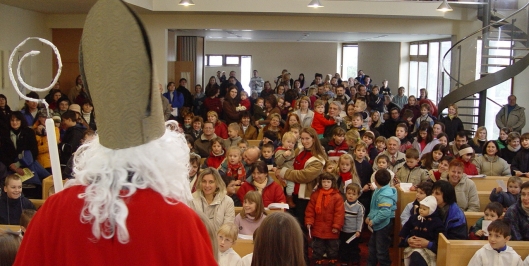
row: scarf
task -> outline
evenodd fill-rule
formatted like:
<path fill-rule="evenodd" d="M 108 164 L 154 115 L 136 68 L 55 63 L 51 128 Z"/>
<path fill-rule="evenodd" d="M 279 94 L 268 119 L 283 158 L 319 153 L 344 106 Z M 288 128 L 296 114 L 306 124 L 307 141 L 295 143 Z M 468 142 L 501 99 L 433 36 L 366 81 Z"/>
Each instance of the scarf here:
<path fill-rule="evenodd" d="M 451 120 L 457 116 L 454 115 L 448 115 L 449 119 Z"/>
<path fill-rule="evenodd" d="M 231 176 L 238 180 L 244 181 L 246 176 L 246 173 L 244 168 L 241 162 L 240 162 L 236 164 L 232 164 L 228 163 L 228 170 L 226 174 L 227 176 Z"/>
<path fill-rule="evenodd" d="M 315 210 L 317 214 L 320 214 L 322 211 L 322 203 L 323 203 L 323 208 L 324 207 L 327 207 L 331 199 L 330 194 L 334 192 L 334 189 L 325 190 L 320 188 L 319 193 L 317 198 Z M 325 197 L 325 199 L 324 200 L 323 198 Z M 323 202 L 322 201 L 322 198 L 323 200 Z"/>
<path fill-rule="evenodd" d="M 340 172 L 340 177 L 342 178 L 342 182 L 344 182 L 344 183 L 349 180 L 353 179 L 352 174 L 351 172 L 345 172 L 347 173 Z"/>
<path fill-rule="evenodd" d="M 255 186 L 256 190 L 260 193 L 258 194 L 262 194 L 263 189 L 266 187 L 267 182 L 263 182 L 262 184 L 258 183 L 255 180 L 251 183 Z"/>
<path fill-rule="evenodd" d="M 518 148 L 514 148 L 510 145 L 507 145 L 507 147 L 510 151 L 514 152 L 518 152 L 520 150 L 521 146 L 521 144 Z"/>

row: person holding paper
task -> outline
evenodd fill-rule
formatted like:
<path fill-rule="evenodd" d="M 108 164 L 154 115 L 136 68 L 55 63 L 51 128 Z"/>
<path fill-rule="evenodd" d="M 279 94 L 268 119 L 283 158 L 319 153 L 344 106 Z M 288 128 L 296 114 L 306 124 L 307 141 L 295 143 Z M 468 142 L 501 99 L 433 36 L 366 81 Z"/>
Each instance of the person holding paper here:
<path fill-rule="evenodd" d="M 489 198 L 491 202 L 499 202 L 506 209 L 515 204 L 520 196 L 520 188 L 522 184 L 522 178 L 514 176 L 509 178 L 507 182 L 507 186 L 505 186 L 505 182 L 502 180 L 497 180 L 499 187 L 493 189 L 491 193 Z"/>
<path fill-rule="evenodd" d="M 345 221 L 340 234 L 340 244 L 339 255 L 341 263 L 351 263 L 355 264 L 360 262 L 360 250 L 358 246 L 360 242 L 360 236 L 362 229 L 365 212 L 365 207 L 357 200 L 362 193 L 361 186 L 355 183 L 349 183 L 346 188 L 346 201 L 344 202 L 345 216 Z"/>
<path fill-rule="evenodd" d="M 500 203 L 494 202 L 490 202 L 485 208 L 484 213 L 484 217 L 477 220 L 475 225 L 470 228 L 469 239 L 474 240 L 488 240 L 488 231 L 486 234 L 486 229 L 491 222 L 496 220 L 500 218 L 503 214 L 503 208 Z"/>

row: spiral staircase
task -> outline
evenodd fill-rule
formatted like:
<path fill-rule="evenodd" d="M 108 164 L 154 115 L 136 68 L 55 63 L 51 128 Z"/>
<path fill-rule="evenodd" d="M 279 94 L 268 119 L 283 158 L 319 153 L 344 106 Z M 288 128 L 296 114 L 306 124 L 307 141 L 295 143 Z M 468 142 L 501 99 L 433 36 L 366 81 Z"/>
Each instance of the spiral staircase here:
<path fill-rule="evenodd" d="M 489 89 L 508 81 L 517 76 L 529 66 L 529 25 L 528 21 L 529 13 L 529 2 L 508 15 L 502 15 L 500 11 L 495 9 L 493 0 L 489 0 L 489 4 L 478 10 L 479 17 L 483 22 L 484 27 L 465 37 L 453 45 L 443 57 L 443 71 L 451 80 L 451 92 L 442 98 L 438 105 L 439 113 L 445 113 L 449 104 L 456 103 L 459 108 L 459 115 L 467 131 L 471 133 L 494 117 L 487 116 L 487 103 L 501 104 L 486 96 Z M 464 67 L 466 59 L 461 57 L 461 53 L 477 52 L 481 48 L 481 60 L 475 60 L 480 64 L 479 78 L 475 79 L 477 75 L 471 75 L 472 70 Z M 445 69 L 445 61 L 451 61 L 452 69 L 457 69 L 451 73 Z M 481 47 L 476 47 L 477 40 L 481 40 Z M 506 102 L 507 97 L 505 97 L 502 103 Z M 511 88 L 507 95 L 511 94 Z M 511 84 L 507 84 L 510 89 Z"/>

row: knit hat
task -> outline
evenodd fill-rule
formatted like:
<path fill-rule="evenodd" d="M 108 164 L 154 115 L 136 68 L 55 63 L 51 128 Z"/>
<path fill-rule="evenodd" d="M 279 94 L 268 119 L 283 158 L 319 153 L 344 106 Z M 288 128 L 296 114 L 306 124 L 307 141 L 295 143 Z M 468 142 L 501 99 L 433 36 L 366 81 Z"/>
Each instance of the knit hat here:
<path fill-rule="evenodd" d="M 469 147 L 459 150 L 459 156 L 462 156 L 466 154 L 473 154 L 474 152 L 473 148 L 472 147 Z"/>
<path fill-rule="evenodd" d="M 426 198 L 421 201 L 420 200 L 420 205 L 425 205 L 423 206 L 429 207 L 429 215 L 433 214 L 435 211 L 437 207 L 437 202 L 434 196 L 427 196 Z"/>
<path fill-rule="evenodd" d="M 268 130 L 264 132 L 264 137 L 265 137 L 271 140 L 272 141 L 276 141 L 278 139 L 277 132 L 269 130 Z"/>
<path fill-rule="evenodd" d="M 52 120 L 53 118 L 54 122 L 59 123 L 61 122 L 61 117 L 58 115 L 53 115 Z"/>
<path fill-rule="evenodd" d="M 73 104 L 69 106 L 69 110 L 73 111 L 77 113 L 81 113 L 81 107 L 77 104 Z"/>
<path fill-rule="evenodd" d="M 39 110 L 36 116 L 37 118 L 42 117 L 47 117 L 47 111 L 44 109 L 40 109 L 42 110 Z"/>

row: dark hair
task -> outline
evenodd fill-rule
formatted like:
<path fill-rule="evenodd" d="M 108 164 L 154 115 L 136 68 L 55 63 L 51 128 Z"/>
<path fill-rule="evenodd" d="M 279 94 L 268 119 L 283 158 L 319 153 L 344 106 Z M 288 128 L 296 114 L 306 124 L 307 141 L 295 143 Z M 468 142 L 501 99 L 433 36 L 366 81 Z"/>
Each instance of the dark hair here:
<path fill-rule="evenodd" d="M 260 173 L 264 173 L 268 175 L 269 172 L 267 164 L 263 161 L 257 161 L 251 165 L 250 173 L 252 173 L 256 170 Z"/>
<path fill-rule="evenodd" d="M 20 218 L 20 225 L 26 228 L 27 228 L 31 220 L 36 213 L 36 211 L 32 209 L 23 209 Z"/>
<path fill-rule="evenodd" d="M 21 238 L 18 232 L 14 232 L 10 230 L 5 230 L 7 231 L 0 230 L 0 265 L 13 265 L 19 248 L 21 243 Z"/>
<path fill-rule="evenodd" d="M 418 150 L 414 148 L 409 148 L 411 149 L 406 150 L 405 157 L 407 159 L 419 159 L 419 156 L 420 154 Z"/>
<path fill-rule="evenodd" d="M 77 121 L 77 117 L 76 112 L 72 111 L 73 110 L 69 110 L 65 112 L 61 115 L 61 119 L 63 120 L 66 119 L 70 119 L 72 121 Z"/>
<path fill-rule="evenodd" d="M 346 186 L 346 192 L 350 190 L 351 190 L 357 193 L 359 197 L 362 193 L 362 189 L 359 184 L 358 184 L 354 182 L 350 183 Z"/>
<path fill-rule="evenodd" d="M 523 183 L 520 188 L 520 191 L 526 188 L 529 188 L 529 181 L 527 181 Z"/>
<path fill-rule="evenodd" d="M 269 148 L 273 150 L 271 151 L 274 151 L 275 147 L 273 143 L 268 142 L 268 143 L 263 144 L 262 147 L 263 151 L 265 148 Z"/>
<path fill-rule="evenodd" d="M 447 140 L 448 142 L 448 135 L 446 133 L 442 132 L 437 135 L 437 139 L 442 138 L 440 137 L 445 137 Z"/>
<path fill-rule="evenodd" d="M 60 102 L 66 101 L 68 104 L 69 105 L 71 104 L 71 100 L 70 102 L 69 98 L 65 97 L 61 97 L 61 98 L 57 100 L 57 104 L 62 103 Z"/>
<path fill-rule="evenodd" d="M 456 138 L 459 137 L 459 138 L 463 138 L 464 137 L 468 142 L 468 137 L 466 132 L 462 130 L 463 131 L 458 131 L 456 134 Z"/>
<path fill-rule="evenodd" d="M 433 129 L 427 121 L 424 121 L 420 123 L 419 128 L 418 130 L 419 134 L 417 134 L 417 141 L 420 142 L 423 140 L 423 139 L 420 134 L 421 131 L 426 131 L 427 135 L 425 141 L 426 139 L 426 143 L 429 143 L 433 141 Z"/>
<path fill-rule="evenodd" d="M 344 136 L 346 132 L 345 131 L 344 129 L 340 127 L 336 127 L 332 132 L 332 136 Z"/>
<path fill-rule="evenodd" d="M 175 82 L 168 82 L 167 87 L 168 89 L 169 87 L 169 86 L 173 85 L 177 86 L 175 84 Z"/>
<path fill-rule="evenodd" d="M 417 188 L 422 190 L 428 196 L 432 194 L 432 192 L 433 182 L 427 181 L 423 181 L 416 186 Z"/>
<path fill-rule="evenodd" d="M 332 181 L 332 183 L 331 188 L 338 189 L 337 179 L 336 178 L 333 174 L 325 172 L 321 174 L 320 174 L 318 178 L 318 184 L 319 188 L 323 188 L 322 181 L 324 180 L 328 180 Z"/>
<path fill-rule="evenodd" d="M 187 83 L 187 79 L 185 78 L 181 78 L 179 81 L 180 84 L 182 81 L 186 81 Z"/>
<path fill-rule="evenodd" d="M 323 78 L 323 75 L 320 73 L 316 73 L 315 76 L 316 79 L 318 77 Z"/>
<path fill-rule="evenodd" d="M 378 160 L 382 159 L 387 160 L 385 161 L 389 164 L 390 161 L 388 156 L 384 154 L 381 154 L 376 157 L 376 162 L 374 163 L 378 163 Z"/>
<path fill-rule="evenodd" d="M 442 122 L 437 120 L 437 121 L 434 122 L 434 125 L 439 124 L 441 127 L 443 132 L 445 132 L 445 124 Z"/>
<path fill-rule="evenodd" d="M 13 111 L 9 116 L 9 120 L 16 118 L 16 119 L 21 121 L 20 129 L 28 127 L 28 124 L 26 118 L 25 118 L 23 113 L 19 111 Z"/>
<path fill-rule="evenodd" d="M 443 158 L 447 153 L 447 148 L 444 144 L 438 143 L 432 149 L 432 151 L 427 153 L 423 155 L 421 159 L 422 161 L 422 166 L 427 169 L 429 170 L 433 169 L 433 152 L 436 151 L 441 151 L 443 155 Z"/>
<path fill-rule="evenodd" d="M 501 217 L 503 214 L 503 206 L 498 202 L 491 202 L 487 204 L 484 210 L 488 210 L 492 211 L 498 215 L 498 217 Z"/>
<path fill-rule="evenodd" d="M 433 184 L 432 188 L 432 192 L 436 191 L 436 190 L 440 191 L 443 195 L 443 200 L 445 204 L 450 205 L 456 202 L 456 195 L 454 187 L 447 181 L 445 180 L 438 180 Z"/>
<path fill-rule="evenodd" d="M 228 186 L 232 181 L 236 181 L 236 180 L 233 176 L 229 176 L 224 173 L 221 171 L 218 173 L 220 174 L 222 179 L 226 186 L 227 188 Z"/>
<path fill-rule="evenodd" d="M 504 238 L 511 236 L 511 225 L 507 222 L 501 219 L 497 219 L 490 224 L 487 229 L 489 233 L 491 232 L 495 232 L 503 235 Z"/>
<path fill-rule="evenodd" d="M 274 95 L 270 95 L 266 98 L 266 102 L 269 102 L 272 107 L 273 108 L 277 107 L 278 101 L 277 103 L 277 99 Z"/>
<path fill-rule="evenodd" d="M 488 140 L 490 141 L 486 141 L 484 145 L 482 147 L 483 154 L 487 154 L 486 149 L 489 143 L 493 143 L 496 148 L 496 153 L 493 155 L 499 156 L 500 152 L 500 149 L 497 142 L 494 140 Z"/>
<path fill-rule="evenodd" d="M 379 169 L 375 174 L 375 179 L 377 183 L 381 186 L 385 186 L 389 183 L 391 179 L 391 175 L 388 170 L 384 169 Z"/>

